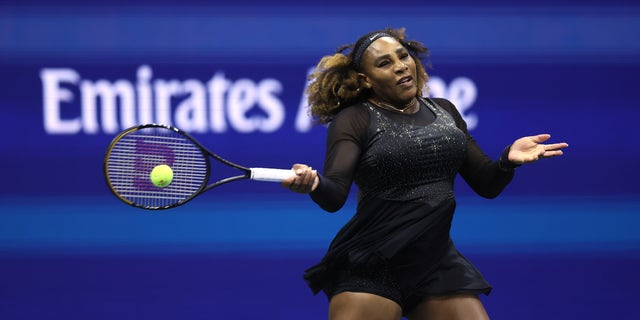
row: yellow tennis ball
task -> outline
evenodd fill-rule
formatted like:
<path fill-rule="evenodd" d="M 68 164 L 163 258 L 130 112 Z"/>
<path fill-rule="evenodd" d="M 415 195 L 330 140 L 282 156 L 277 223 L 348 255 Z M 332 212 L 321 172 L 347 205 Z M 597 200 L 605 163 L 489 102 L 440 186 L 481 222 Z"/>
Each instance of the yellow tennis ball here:
<path fill-rule="evenodd" d="M 150 174 L 150 178 L 153 184 L 158 187 L 165 187 L 169 185 L 172 181 L 173 177 L 173 170 L 168 165 L 162 164 L 154 167 Z"/>

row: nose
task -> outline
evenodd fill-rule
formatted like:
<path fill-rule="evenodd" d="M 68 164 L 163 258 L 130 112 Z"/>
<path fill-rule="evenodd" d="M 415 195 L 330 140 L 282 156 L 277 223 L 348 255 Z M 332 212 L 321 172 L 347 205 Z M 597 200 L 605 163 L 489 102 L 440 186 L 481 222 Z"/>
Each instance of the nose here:
<path fill-rule="evenodd" d="M 405 71 L 408 70 L 408 66 L 405 62 L 401 61 L 398 61 L 395 66 L 396 68 L 396 72 L 400 73 Z"/>

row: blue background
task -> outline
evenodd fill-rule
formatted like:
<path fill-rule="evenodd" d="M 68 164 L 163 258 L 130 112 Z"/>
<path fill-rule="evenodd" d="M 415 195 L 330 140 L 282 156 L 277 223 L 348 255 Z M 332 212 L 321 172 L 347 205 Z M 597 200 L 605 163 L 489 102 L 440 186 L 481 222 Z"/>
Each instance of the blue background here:
<path fill-rule="evenodd" d="M 141 0 L 100 2 L 27 0 L 14 3 L 0 0 L 0 106 L 4 135 L 0 142 L 0 162 L 4 183 L 0 184 L 0 319 L 253 319 L 326 319 L 327 300 L 322 296 L 313 296 L 301 278 L 303 270 L 319 260 L 333 235 L 354 213 L 355 201 L 353 196 L 338 214 L 326 214 L 306 196 L 293 194 L 272 183 L 244 182 L 223 186 L 173 210 L 152 213 L 126 206 L 110 194 L 101 171 L 104 153 L 114 134 L 101 125 L 96 133 L 57 134 L 46 131 L 42 69 L 64 68 L 76 71 L 82 80 L 135 81 L 141 65 L 153 69 L 152 79 L 196 80 L 205 83 L 220 72 L 230 81 L 275 79 L 283 86 L 276 96 L 285 109 L 285 121 L 274 132 L 241 132 L 230 126 L 226 132 L 192 132 L 196 138 L 222 156 L 243 165 L 285 168 L 298 161 L 322 169 L 325 128 L 315 127 L 308 131 L 296 129 L 296 122 L 308 70 L 325 54 L 369 31 L 386 27 L 406 27 L 410 38 L 420 40 L 430 48 L 434 94 L 456 100 L 455 80 L 471 79 L 477 94 L 465 115 L 477 116 L 478 124 L 471 132 L 488 154 L 496 158 L 504 147 L 520 136 L 549 132 L 553 141 L 566 141 L 571 145 L 563 157 L 520 167 L 513 182 L 498 199 L 486 200 L 474 195 L 462 180 L 456 184 L 459 205 L 451 235 L 461 251 L 476 264 L 495 288 L 491 296 L 482 298 L 492 319 L 640 319 L 635 297 L 640 263 L 640 174 L 639 103 L 636 77 L 640 72 L 640 5 L 633 1 L 518 1 L 446 1 L 393 3 L 374 1 L 233 1 L 233 5 L 208 1 Z M 76 99 L 61 106 L 61 120 L 79 117 L 81 107 L 79 86 L 66 85 Z M 188 97 L 172 98 L 172 111 Z M 246 116 L 263 116 L 256 106 Z"/>

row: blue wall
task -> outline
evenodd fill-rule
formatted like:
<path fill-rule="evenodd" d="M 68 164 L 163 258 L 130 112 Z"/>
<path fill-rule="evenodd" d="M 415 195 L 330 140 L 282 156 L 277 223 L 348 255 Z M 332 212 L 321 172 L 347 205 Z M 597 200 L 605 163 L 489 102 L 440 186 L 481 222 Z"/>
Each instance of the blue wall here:
<path fill-rule="evenodd" d="M 302 270 L 317 261 L 333 235 L 354 212 L 355 198 L 338 214 L 325 214 L 305 196 L 294 195 L 272 183 L 241 182 L 216 189 L 175 210 L 151 213 L 126 206 L 111 195 L 101 174 L 105 149 L 119 130 L 140 122 L 161 122 L 182 127 L 221 156 L 244 165 L 286 168 L 297 161 L 322 168 L 325 128 L 310 126 L 303 94 L 307 73 L 323 55 L 373 29 L 405 26 L 410 37 L 424 42 L 431 49 L 431 95 L 452 99 L 468 122 L 476 139 L 489 155 L 497 157 L 502 148 L 520 136 L 549 132 L 553 141 L 566 141 L 571 145 L 564 157 L 518 168 L 517 177 L 498 200 L 479 199 L 461 180 L 456 186 L 460 203 L 452 234 L 459 248 L 477 264 L 496 289 L 484 301 L 493 319 L 638 319 L 631 297 L 640 281 L 633 275 L 640 264 L 640 174 L 635 168 L 640 162 L 640 138 L 635 124 L 640 117 L 636 77 L 640 70 L 640 6 L 632 1 L 535 1 L 514 5 L 507 1 L 455 1 L 423 3 L 353 2 L 237 1 L 232 5 L 193 0 L 82 2 L 31 0 L 0 4 L 0 108 L 5 136 L 0 142 L 0 162 L 4 183 L 0 185 L 0 318 L 27 319 L 217 318 L 326 319 L 326 298 L 312 296 L 301 279 Z"/>

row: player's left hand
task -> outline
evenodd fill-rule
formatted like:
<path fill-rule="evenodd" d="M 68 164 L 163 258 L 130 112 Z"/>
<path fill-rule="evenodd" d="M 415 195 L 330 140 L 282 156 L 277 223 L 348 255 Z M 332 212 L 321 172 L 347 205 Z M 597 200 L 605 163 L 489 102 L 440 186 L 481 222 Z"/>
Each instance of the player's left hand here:
<path fill-rule="evenodd" d="M 543 158 L 547 158 L 559 156 L 563 154 L 562 148 L 563 149 L 569 146 L 566 142 L 550 144 L 542 144 L 551 137 L 550 134 L 537 134 L 539 135 L 523 137 L 515 141 L 511 146 L 508 156 L 509 161 L 518 164 L 531 163 Z"/>

